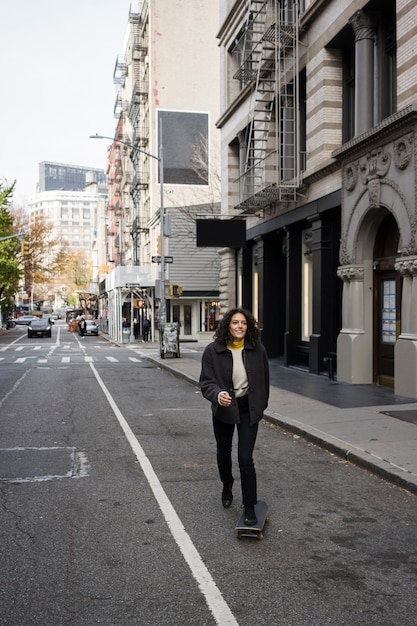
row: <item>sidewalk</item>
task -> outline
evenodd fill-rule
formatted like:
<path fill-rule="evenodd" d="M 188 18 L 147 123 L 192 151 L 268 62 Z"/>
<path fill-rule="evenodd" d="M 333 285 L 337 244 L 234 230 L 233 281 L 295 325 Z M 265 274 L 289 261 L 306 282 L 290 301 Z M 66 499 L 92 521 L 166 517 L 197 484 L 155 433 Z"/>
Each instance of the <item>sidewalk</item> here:
<path fill-rule="evenodd" d="M 298 369 L 285 367 L 280 359 L 270 359 L 271 385 L 269 405 L 265 415 L 266 419 L 317 444 L 402 486 L 417 493 L 417 400 L 396 396 L 390 389 L 373 385 L 350 385 L 329 380 L 327 376 L 309 374 Z M 200 343 L 180 343 L 181 357 L 177 358 L 168 355 L 161 360 L 158 342 L 146 343 L 136 342 L 123 347 L 133 349 L 149 360 L 194 384 L 198 384 L 202 351 L 206 344 Z"/>

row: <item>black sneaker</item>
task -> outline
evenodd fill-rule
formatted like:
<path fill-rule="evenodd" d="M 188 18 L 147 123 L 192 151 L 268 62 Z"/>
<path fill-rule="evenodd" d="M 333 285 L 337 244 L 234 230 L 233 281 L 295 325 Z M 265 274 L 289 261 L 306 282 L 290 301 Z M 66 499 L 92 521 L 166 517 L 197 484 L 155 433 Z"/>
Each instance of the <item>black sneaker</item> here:
<path fill-rule="evenodd" d="M 257 522 L 257 518 L 255 512 L 254 506 L 245 506 L 244 509 L 245 510 L 244 523 L 247 526 L 255 526 Z"/>
<path fill-rule="evenodd" d="M 231 505 L 233 501 L 232 487 L 233 483 L 230 486 L 226 487 L 224 486 L 222 493 L 222 504 L 224 508 L 230 508 Z"/>

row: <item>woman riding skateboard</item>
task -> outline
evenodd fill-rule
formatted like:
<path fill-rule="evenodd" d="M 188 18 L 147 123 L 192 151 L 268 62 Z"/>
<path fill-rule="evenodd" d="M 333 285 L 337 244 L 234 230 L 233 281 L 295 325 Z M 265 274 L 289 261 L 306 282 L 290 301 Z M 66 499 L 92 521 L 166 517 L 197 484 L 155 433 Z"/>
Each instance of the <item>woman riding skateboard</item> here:
<path fill-rule="evenodd" d="M 232 488 L 234 480 L 232 473 L 232 443 L 235 427 L 238 432 L 238 458 L 241 480 L 242 497 L 245 514 L 244 522 L 248 527 L 256 524 L 255 504 L 257 503 L 257 483 L 253 457 L 253 452 L 258 430 L 258 425 L 268 404 L 269 392 L 269 366 L 266 350 L 261 343 L 259 326 L 251 313 L 240 308 L 233 308 L 224 315 L 215 332 L 215 340 L 205 348 L 202 358 L 202 366 L 200 378 L 200 386 L 203 396 L 211 402 L 212 408 L 214 433 L 217 445 L 217 461 L 220 478 L 223 484 L 222 503 L 225 508 L 229 508 L 233 500 Z"/>

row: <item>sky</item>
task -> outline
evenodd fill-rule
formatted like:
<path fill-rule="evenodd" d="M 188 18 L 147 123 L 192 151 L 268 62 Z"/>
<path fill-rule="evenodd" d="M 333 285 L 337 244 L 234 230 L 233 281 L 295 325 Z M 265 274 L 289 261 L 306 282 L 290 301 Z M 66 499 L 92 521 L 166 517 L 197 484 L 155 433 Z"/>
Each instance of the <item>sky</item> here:
<path fill-rule="evenodd" d="M 114 135 L 116 124 L 113 111 L 116 99 L 116 87 L 113 82 L 113 72 L 117 57 L 122 57 L 124 39 L 128 24 L 129 8 L 135 13 L 139 12 L 139 0 L 14 0 L 1 3 L 0 70 L 0 180 L 2 184 L 16 182 L 13 201 L 16 206 L 23 206 L 36 191 L 40 161 L 49 161 L 105 169 L 109 141 L 88 139 L 91 134 Z"/>

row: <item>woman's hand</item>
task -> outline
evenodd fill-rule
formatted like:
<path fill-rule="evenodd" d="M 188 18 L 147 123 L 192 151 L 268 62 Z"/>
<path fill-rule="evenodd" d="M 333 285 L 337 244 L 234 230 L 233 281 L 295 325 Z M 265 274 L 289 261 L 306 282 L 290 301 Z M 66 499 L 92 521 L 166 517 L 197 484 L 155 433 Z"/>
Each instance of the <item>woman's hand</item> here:
<path fill-rule="evenodd" d="M 224 407 L 230 406 L 232 401 L 232 397 L 230 395 L 227 391 L 223 391 L 219 393 L 218 398 L 218 402 L 220 406 L 226 406 Z"/>

